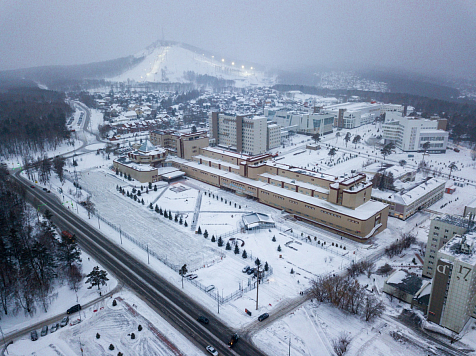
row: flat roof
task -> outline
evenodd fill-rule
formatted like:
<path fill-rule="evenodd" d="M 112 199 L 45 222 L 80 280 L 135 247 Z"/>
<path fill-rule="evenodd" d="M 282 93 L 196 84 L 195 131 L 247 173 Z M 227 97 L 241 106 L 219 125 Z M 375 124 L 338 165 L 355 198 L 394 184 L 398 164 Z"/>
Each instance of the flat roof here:
<path fill-rule="evenodd" d="M 304 182 L 286 177 L 279 176 L 267 173 L 264 173 L 260 175 L 260 176 L 264 177 L 290 184 L 293 184 L 303 188 L 310 189 L 321 192 L 322 193 L 328 194 L 329 190 L 320 186 L 311 184 L 311 183 Z"/>

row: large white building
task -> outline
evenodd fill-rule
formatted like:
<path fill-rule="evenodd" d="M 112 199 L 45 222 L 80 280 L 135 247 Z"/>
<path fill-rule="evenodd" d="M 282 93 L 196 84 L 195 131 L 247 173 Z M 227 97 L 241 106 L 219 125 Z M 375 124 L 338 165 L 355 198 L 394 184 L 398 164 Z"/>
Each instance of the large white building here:
<path fill-rule="evenodd" d="M 224 113 L 212 112 L 209 117 L 210 141 L 216 145 L 242 153 L 256 155 L 264 153 L 268 150 L 279 146 L 281 137 L 279 127 L 274 126 L 268 127 L 267 118 L 263 116 L 245 115 L 239 115 Z"/>
<path fill-rule="evenodd" d="M 265 109 L 265 116 L 275 122 L 286 131 L 292 131 L 300 133 L 311 134 L 320 133 L 318 134 L 324 135 L 332 132 L 333 130 L 334 116 L 331 114 L 311 113 L 292 111 L 284 108 L 278 109 L 280 110 Z"/>
<path fill-rule="evenodd" d="M 324 107 L 322 111 L 323 113 L 332 114 L 334 117 L 334 126 L 340 128 L 352 129 L 373 122 L 376 118 L 380 116 L 382 108 L 382 104 L 361 102 L 348 102 Z"/>
<path fill-rule="evenodd" d="M 404 151 L 413 152 L 424 151 L 423 145 L 427 142 L 429 142 L 428 152 L 437 153 L 445 153 L 448 141 L 448 132 L 441 129 L 442 120 L 431 120 L 412 117 L 403 117 L 398 113 L 387 113 L 385 122 L 382 126 L 382 135 L 386 143 L 393 142 L 397 147 Z"/>

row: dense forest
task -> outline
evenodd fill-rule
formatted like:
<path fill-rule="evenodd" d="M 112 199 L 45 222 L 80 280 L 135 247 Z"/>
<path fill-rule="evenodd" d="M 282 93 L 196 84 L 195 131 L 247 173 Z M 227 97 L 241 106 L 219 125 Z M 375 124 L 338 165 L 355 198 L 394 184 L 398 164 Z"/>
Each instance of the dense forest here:
<path fill-rule="evenodd" d="M 70 134 L 66 126 L 66 118 L 72 114 L 72 109 L 65 101 L 65 97 L 63 93 L 35 88 L 10 88 L 9 90 L 0 94 L 0 156 L 7 157 L 14 155 L 28 156 L 36 152 L 56 149 L 58 145 L 69 139 Z"/>
<path fill-rule="evenodd" d="M 81 264 L 81 253 L 74 236 L 57 236 L 55 227 L 51 220 L 51 214 L 46 210 L 45 218 L 41 218 L 33 207 L 25 203 L 22 188 L 10 180 L 4 164 L 0 168 L 0 316 L 22 312 L 26 315 L 32 315 L 39 310 L 47 311 L 50 305 L 55 298 L 54 290 L 55 284 L 67 282 L 72 289 L 77 290 L 82 279 Z"/>

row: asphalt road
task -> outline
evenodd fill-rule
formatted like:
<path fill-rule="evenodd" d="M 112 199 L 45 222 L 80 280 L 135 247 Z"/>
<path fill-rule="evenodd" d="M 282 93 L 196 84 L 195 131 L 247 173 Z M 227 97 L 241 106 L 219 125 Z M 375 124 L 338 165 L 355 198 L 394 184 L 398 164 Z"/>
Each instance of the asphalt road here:
<path fill-rule="evenodd" d="M 67 230 L 75 234 L 81 247 L 99 262 L 106 269 L 145 300 L 149 306 L 161 315 L 175 328 L 204 350 L 207 345 L 212 345 L 219 351 L 220 355 L 266 355 L 243 337 L 232 349 L 228 348 L 227 344 L 233 331 L 216 318 L 207 310 L 172 284 L 150 269 L 144 264 L 119 246 L 111 242 L 99 231 L 78 219 L 75 213 L 64 208 L 58 198 L 37 188 L 30 188 L 31 183 L 18 176 L 18 172 L 12 178 L 24 185 L 27 191 L 26 199 L 34 204 L 38 202 L 46 205 L 53 215 L 53 222 L 62 229 Z M 207 325 L 202 324 L 195 320 L 200 315 L 205 315 L 211 322 Z M 46 207 L 41 205 L 40 210 Z"/>

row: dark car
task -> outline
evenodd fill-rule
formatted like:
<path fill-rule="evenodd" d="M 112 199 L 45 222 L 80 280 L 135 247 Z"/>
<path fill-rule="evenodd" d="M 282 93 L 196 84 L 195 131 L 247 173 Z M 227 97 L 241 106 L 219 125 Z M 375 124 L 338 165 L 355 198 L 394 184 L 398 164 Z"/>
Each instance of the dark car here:
<path fill-rule="evenodd" d="M 65 316 L 60 323 L 60 326 L 63 327 L 67 325 L 68 325 L 69 319 L 69 317 L 67 316 Z"/>
<path fill-rule="evenodd" d="M 250 268 L 246 273 L 249 275 L 253 274 L 255 270 L 254 268 Z"/>
<path fill-rule="evenodd" d="M 34 331 L 31 331 L 31 340 L 34 341 L 38 340 L 38 335 L 36 330 L 32 330 Z"/>
<path fill-rule="evenodd" d="M 243 273 L 247 273 L 251 267 L 249 266 L 247 266 L 243 268 L 242 271 Z"/>
<path fill-rule="evenodd" d="M 260 322 L 268 318 L 269 316 L 269 314 L 267 313 L 265 313 L 261 315 L 258 317 L 258 319 Z"/>
<path fill-rule="evenodd" d="M 43 326 L 43 327 L 41 331 L 41 335 L 42 337 L 47 335 L 48 331 L 48 326 L 47 325 Z"/>
<path fill-rule="evenodd" d="M 47 189 L 48 188 L 43 188 L 43 192 L 44 190 L 46 193 Z"/>
<path fill-rule="evenodd" d="M 198 321 L 204 324 L 208 324 L 209 323 L 209 319 L 204 316 L 200 316 L 197 318 L 197 322 Z"/>
<path fill-rule="evenodd" d="M 78 304 L 72 307 L 67 310 L 67 314 L 72 314 L 81 310 L 81 306 L 82 305 Z"/>
<path fill-rule="evenodd" d="M 231 338 L 228 344 L 230 348 L 231 347 L 239 340 L 240 336 L 236 333 L 232 335 L 231 334 Z"/>

